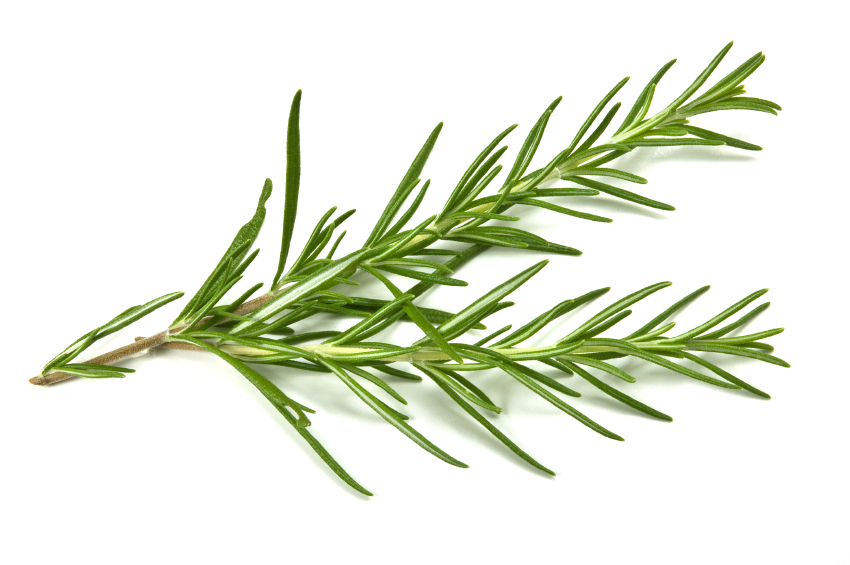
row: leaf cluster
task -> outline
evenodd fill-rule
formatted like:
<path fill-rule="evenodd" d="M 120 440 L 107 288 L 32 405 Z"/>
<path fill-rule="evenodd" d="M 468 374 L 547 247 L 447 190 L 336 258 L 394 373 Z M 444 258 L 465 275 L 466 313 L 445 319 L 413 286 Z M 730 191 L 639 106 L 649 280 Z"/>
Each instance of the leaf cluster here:
<path fill-rule="evenodd" d="M 443 126 L 439 123 L 427 137 L 361 247 L 341 257 L 334 257 L 346 232 L 335 232 L 355 211 L 337 214 L 334 206 L 319 219 L 297 257 L 288 265 L 298 206 L 301 171 L 300 123 L 301 91 L 293 98 L 287 130 L 287 161 L 281 246 L 277 270 L 266 294 L 253 298 L 261 282 L 225 304 L 224 297 L 239 281 L 260 250 L 250 252 L 266 216 L 265 203 L 273 191 L 270 179 L 265 181 L 254 216 L 242 226 L 221 259 L 171 325 L 164 338 L 214 354 L 236 369 L 268 400 L 343 481 L 363 494 L 372 494 L 350 476 L 309 431 L 311 409 L 293 399 L 250 365 L 274 365 L 332 375 L 375 413 L 420 447 L 452 466 L 467 466 L 418 433 L 401 410 L 407 402 L 392 385 L 393 379 L 432 380 L 460 409 L 529 465 L 554 475 L 491 422 L 503 409 L 474 382 L 480 371 L 499 371 L 592 430 L 615 441 L 624 439 L 573 407 L 581 394 L 553 376 L 576 376 L 627 407 L 661 420 L 673 419 L 602 379 L 628 385 L 638 380 L 611 361 L 620 358 L 639 359 L 708 385 L 745 391 L 768 399 L 768 395 L 697 353 L 743 356 L 787 367 L 762 340 L 782 332 L 781 328 L 743 335 L 731 335 L 765 309 L 767 302 L 728 322 L 766 292 L 755 292 L 703 323 L 677 335 L 668 335 L 676 323 L 668 319 L 707 290 L 706 286 L 682 298 L 626 337 L 609 337 L 637 303 L 669 285 L 666 281 L 641 289 L 609 305 L 551 345 L 522 346 L 540 331 L 608 292 L 605 287 L 559 303 L 516 329 L 506 325 L 477 340 L 472 332 L 482 330 L 488 317 L 514 304 L 506 298 L 546 267 L 543 260 L 497 285 L 457 313 L 421 307 L 416 299 L 435 285 L 466 286 L 454 272 L 488 248 L 503 247 L 547 252 L 557 255 L 580 255 L 579 249 L 547 240 L 529 229 L 515 227 L 521 216 L 506 213 L 515 206 L 535 207 L 581 220 L 610 223 L 611 219 L 579 210 L 582 199 L 603 195 L 662 210 L 673 210 L 673 206 L 610 183 L 616 180 L 644 186 L 646 178 L 607 165 L 624 154 L 646 146 L 725 145 L 745 150 L 761 150 L 759 146 L 690 124 L 691 117 L 721 110 L 749 110 L 775 114 L 781 108 L 773 102 L 745 96 L 743 83 L 765 60 L 760 52 L 697 96 L 731 47 L 729 43 L 690 86 L 661 111 L 649 114 L 658 84 L 676 61 L 666 63 L 642 90 L 611 139 L 598 144 L 622 106 L 612 102 L 629 78 L 619 81 L 592 110 L 568 145 L 539 169 L 531 167 L 550 118 L 562 99 L 555 98 L 528 132 L 500 187 L 485 195 L 503 169 L 499 161 L 508 149 L 502 143 L 517 125 L 502 130 L 472 160 L 438 213 L 411 227 L 431 184 L 421 176 Z M 82 337 L 46 365 L 41 374 L 59 371 L 87 377 L 121 376 L 130 369 L 70 362 L 92 343 L 182 295 L 174 293 L 128 310 Z M 403 321 L 414 323 L 422 332 L 421 340 L 406 346 L 374 341 L 375 335 Z M 320 312 L 352 317 L 355 321 L 343 331 L 304 331 L 298 324 Z M 379 281 L 385 296 L 361 296 L 348 292 L 365 278 Z M 466 244 L 461 250 L 439 246 L 439 241 Z M 405 291 L 397 286 L 407 278 L 414 284 Z M 559 178 L 576 186 L 551 186 Z M 405 362 L 413 372 L 396 367 Z"/>

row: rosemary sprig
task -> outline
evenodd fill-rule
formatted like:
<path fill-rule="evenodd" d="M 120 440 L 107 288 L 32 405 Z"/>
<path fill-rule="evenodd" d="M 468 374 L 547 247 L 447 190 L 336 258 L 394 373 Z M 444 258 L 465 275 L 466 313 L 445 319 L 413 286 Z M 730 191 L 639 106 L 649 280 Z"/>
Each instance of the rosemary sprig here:
<path fill-rule="evenodd" d="M 590 221 L 608 222 L 612 220 L 556 203 L 552 200 L 606 195 L 657 209 L 673 210 L 673 206 L 598 180 L 607 177 L 644 185 L 647 180 L 627 171 L 603 166 L 638 147 L 721 144 L 755 152 L 759 146 L 692 125 L 689 119 L 702 113 L 736 109 L 776 114 L 780 107 L 773 102 L 745 96 L 743 81 L 765 61 L 760 52 L 695 98 L 732 46 L 728 44 L 688 88 L 660 112 L 649 115 L 657 85 L 676 60 L 666 63 L 643 89 L 612 138 L 598 144 L 622 105 L 609 105 L 628 79 L 620 80 L 593 109 L 567 147 L 539 168 L 528 172 L 547 125 L 561 98 L 550 104 L 530 130 L 500 188 L 487 196 L 481 196 L 503 169 L 498 162 L 508 147 L 498 147 L 516 126 L 503 130 L 472 161 L 438 213 L 412 228 L 408 226 L 431 185 L 420 178 L 443 124 L 431 131 L 361 248 L 334 259 L 345 232 L 334 234 L 354 210 L 337 215 L 334 206 L 316 224 L 302 250 L 287 268 L 300 191 L 300 90 L 292 101 L 287 132 L 287 164 L 282 239 L 278 267 L 267 293 L 252 299 L 263 283 L 256 284 L 228 304 L 222 301 L 259 253 L 250 253 L 265 218 L 265 203 L 272 193 L 272 180 L 265 180 L 255 214 L 240 230 L 213 270 L 167 330 L 81 364 L 73 362 L 86 348 L 182 295 L 176 292 L 129 309 L 86 334 L 53 358 L 31 382 L 41 386 L 76 376 L 95 378 L 121 377 L 132 370 L 113 366 L 113 362 L 155 347 L 175 347 L 210 352 L 234 367 L 271 403 L 343 481 L 363 494 L 372 494 L 350 476 L 308 430 L 312 410 L 293 399 L 249 366 L 253 364 L 277 365 L 333 375 L 372 410 L 427 452 L 455 466 L 467 466 L 421 435 L 391 403 L 408 404 L 386 377 L 432 381 L 455 403 L 520 458 L 544 472 L 554 474 L 496 428 L 479 410 L 500 414 L 503 410 L 474 382 L 476 373 L 496 369 L 597 433 L 614 440 L 624 439 L 584 414 L 560 396 L 580 398 L 580 394 L 539 369 L 547 367 L 580 378 L 626 406 L 660 420 L 673 419 L 590 373 L 596 371 L 630 384 L 638 379 L 608 361 L 628 356 L 719 388 L 740 389 L 768 399 L 765 393 L 697 354 L 703 352 L 746 357 L 788 367 L 763 340 L 783 331 L 779 328 L 742 335 L 729 335 L 766 309 L 766 302 L 735 318 L 767 291 L 755 292 L 698 326 L 672 336 L 674 313 L 709 289 L 705 286 L 682 298 L 634 332 L 619 338 L 610 336 L 620 322 L 631 315 L 633 306 L 671 284 L 665 281 L 637 291 L 607 306 L 553 344 L 521 346 L 563 315 L 604 295 L 607 287 L 559 303 L 516 330 L 506 326 L 479 340 L 470 336 L 492 314 L 513 304 L 504 299 L 546 267 L 545 260 L 500 283 L 456 314 L 418 306 L 415 299 L 435 285 L 460 286 L 467 284 L 453 275 L 457 269 L 490 247 L 522 248 L 567 255 L 581 254 L 577 249 L 549 241 L 528 230 L 492 224 L 494 220 L 516 223 L 520 216 L 506 213 L 515 206 L 531 206 Z M 369 341 L 373 336 L 401 321 L 413 321 L 425 335 L 414 344 L 400 345 Z M 298 323 L 320 312 L 352 317 L 356 321 L 343 331 L 303 332 Z M 393 298 L 388 299 L 351 293 L 361 276 L 377 279 Z M 418 281 L 403 292 L 389 276 Z M 440 240 L 469 244 L 460 251 L 439 247 Z M 577 185 L 555 189 L 548 184 L 557 178 Z M 394 363 L 408 363 L 418 374 L 400 370 Z M 373 393 L 362 384 L 364 380 L 379 390 Z"/>

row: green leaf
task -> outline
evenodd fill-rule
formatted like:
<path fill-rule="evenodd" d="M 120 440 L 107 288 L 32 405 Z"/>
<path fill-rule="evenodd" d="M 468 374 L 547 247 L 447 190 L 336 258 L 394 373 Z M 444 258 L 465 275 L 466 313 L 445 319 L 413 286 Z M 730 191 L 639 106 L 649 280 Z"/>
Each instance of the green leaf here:
<path fill-rule="evenodd" d="M 362 249 L 343 258 L 334 261 L 313 277 L 299 282 L 287 288 L 271 301 L 256 311 L 251 316 L 253 322 L 242 322 L 233 329 L 231 333 L 237 333 L 249 331 L 261 323 L 284 310 L 296 302 L 322 288 L 340 274 L 350 269 L 371 252 L 367 249 Z"/>
<path fill-rule="evenodd" d="M 125 378 L 125 375 L 121 372 L 108 370 L 112 367 L 106 366 L 101 366 L 102 370 L 80 369 L 75 368 L 72 366 L 60 366 L 58 369 L 65 373 L 88 378 Z"/>
<path fill-rule="evenodd" d="M 533 206 L 545 209 L 578 218 L 598 222 L 609 223 L 613 221 L 612 219 L 588 213 L 581 212 L 556 205 L 546 201 L 530 198 L 526 198 L 515 202 L 518 204 Z"/>
<path fill-rule="evenodd" d="M 603 333 L 633 313 L 631 310 L 624 310 L 586 332 L 583 336 L 584 339 L 588 339 L 593 338 Z"/>
<path fill-rule="evenodd" d="M 301 436 L 331 470 L 347 484 L 355 490 L 367 496 L 373 496 L 373 494 L 353 479 L 345 470 L 307 429 L 298 425 L 296 419 L 283 407 L 273 404 L 278 411 L 283 415 L 286 420 Z"/>
<path fill-rule="evenodd" d="M 483 399 L 463 386 L 449 375 L 438 368 L 433 366 L 418 364 L 413 365 L 421 370 L 431 378 L 440 384 L 444 384 L 452 389 L 466 399 L 474 403 L 487 410 L 497 413 L 501 413 L 502 409 L 488 400 Z M 458 376 L 455 372 L 455 376 Z"/>
<path fill-rule="evenodd" d="M 664 65 L 647 84 L 637 99 L 624 120 L 622 124 L 615 133 L 615 136 L 625 130 L 636 121 L 635 118 L 644 105 L 644 101 L 648 94 L 650 89 L 654 89 L 666 73 L 676 61 L 675 58 Z"/>
<path fill-rule="evenodd" d="M 410 294 L 404 294 L 389 302 L 368 317 L 344 332 L 333 337 L 326 342 L 335 345 L 341 345 L 347 342 L 357 339 L 358 335 L 369 329 L 381 321 L 401 308 L 404 303 L 411 300 L 415 297 Z"/>
<path fill-rule="evenodd" d="M 398 240 L 397 242 L 389 246 L 379 255 L 370 261 L 370 263 L 376 263 L 392 256 L 396 255 L 399 251 L 403 251 L 408 244 L 434 221 L 435 216 L 431 216 Z"/>
<path fill-rule="evenodd" d="M 333 361 L 324 357 L 319 357 L 319 361 L 330 369 L 365 403 L 389 423 L 418 445 L 433 455 L 450 464 L 463 468 L 468 468 L 466 464 L 454 458 L 436 446 L 394 413 L 387 411 L 380 401 L 347 374 L 343 368 Z"/>
<path fill-rule="evenodd" d="M 399 219 L 386 233 L 383 238 L 383 240 L 396 235 L 403 228 L 418 209 L 430 185 L 430 179 L 424 183 L 411 205 L 402 215 Z"/>
<path fill-rule="evenodd" d="M 272 283 L 272 289 L 276 291 L 278 282 L 284 270 L 291 242 L 296 217 L 300 183 L 301 165 L 300 142 L 300 107 L 302 91 L 298 90 L 295 95 L 292 102 L 288 121 L 287 136 L 286 182 L 281 247 L 278 268 Z"/>
<path fill-rule="evenodd" d="M 616 366 L 611 365 L 603 361 L 580 355 L 565 355 L 564 358 L 568 367 L 575 370 L 574 365 L 576 363 L 589 366 L 606 372 L 626 382 L 632 383 L 636 382 L 636 379 Z"/>
<path fill-rule="evenodd" d="M 96 341 L 120 330 L 165 305 L 183 296 L 183 292 L 174 292 L 160 297 L 143 304 L 129 308 L 103 325 L 90 331 L 74 342 L 44 366 L 42 374 L 59 365 L 68 362 L 76 357 Z"/>
<path fill-rule="evenodd" d="M 485 350 L 486 354 L 492 356 L 497 366 L 542 398 L 596 432 L 611 439 L 623 441 L 623 438 L 598 424 L 541 386 L 522 371 L 516 369 L 515 364 L 506 357 L 495 354 L 489 350 Z M 468 345 L 465 353 L 472 358 L 480 360 L 488 358 L 486 356 L 470 350 Z"/>
<path fill-rule="evenodd" d="M 522 372 L 528 377 L 558 392 L 576 398 L 581 397 L 581 394 L 574 390 L 569 388 L 555 380 L 524 365 L 518 363 L 514 365 L 515 369 Z"/>
<path fill-rule="evenodd" d="M 673 421 L 672 417 L 659 411 L 654 409 L 647 405 L 620 391 L 598 379 L 586 371 L 572 363 L 568 363 L 568 366 L 584 379 L 591 384 L 604 393 L 632 408 L 653 417 L 666 421 Z"/>
<path fill-rule="evenodd" d="M 679 146 L 720 146 L 726 144 L 719 140 L 691 138 L 661 138 L 639 138 L 631 139 L 625 142 L 634 147 L 656 147 Z"/>
<path fill-rule="evenodd" d="M 462 364 L 463 360 L 441 334 L 439 330 L 432 325 L 412 302 L 405 302 L 402 306 L 404 310 L 413 322 L 426 334 L 426 338 L 432 341 L 453 360 Z M 392 282 L 368 265 L 364 265 L 363 268 L 375 277 L 388 288 L 395 298 L 402 296 L 401 292 Z M 424 340 L 421 340 L 414 345 L 418 345 Z M 415 294 L 412 291 L 405 294 Z"/>
<path fill-rule="evenodd" d="M 538 462 L 518 446 L 472 407 L 461 398 L 462 397 L 446 384 L 437 379 L 432 376 L 432 380 L 467 413 L 519 457 L 534 467 L 554 476 L 555 473 Z"/>
<path fill-rule="evenodd" d="M 609 306 L 583 324 L 573 332 L 558 342 L 559 344 L 574 341 L 578 341 L 589 330 L 637 302 L 656 292 L 661 289 L 671 285 L 671 282 L 661 282 L 647 287 L 629 295 Z"/>
<path fill-rule="evenodd" d="M 674 337 L 664 340 L 669 343 L 681 343 L 697 336 L 712 328 L 733 315 L 766 293 L 769 289 L 762 289 L 751 294 L 728 308 L 708 321 L 696 327 L 689 331 Z"/>
<path fill-rule="evenodd" d="M 468 286 L 467 282 L 434 274 L 417 271 L 394 266 L 381 264 L 382 265 L 374 265 L 374 267 L 383 271 L 412 279 L 430 282 L 436 284 L 451 286 Z"/>
<path fill-rule="evenodd" d="M 609 91 L 597 105 L 582 125 L 568 148 L 565 152 L 565 156 L 568 156 L 578 145 L 581 139 L 598 116 L 611 100 L 628 81 L 629 77 L 623 79 Z"/>
<path fill-rule="evenodd" d="M 627 172 L 614 169 L 602 168 L 594 168 L 581 167 L 571 170 L 561 177 L 565 180 L 570 180 L 574 176 L 606 176 L 641 184 L 646 184 L 648 181 L 644 178 Z"/>
<path fill-rule="evenodd" d="M 469 182 L 475 173 L 500 142 L 511 132 L 518 126 L 514 124 L 498 135 L 476 158 L 463 175 L 448 199 L 443 209 L 437 218 L 437 221 L 441 220 L 449 213 L 455 209 L 455 204 L 463 200 Z"/>
<path fill-rule="evenodd" d="M 396 400 L 406 406 L 408 403 L 401 395 L 380 378 L 357 366 L 349 365 L 348 370 L 371 382 L 386 392 Z"/>
<path fill-rule="evenodd" d="M 390 201 L 372 231 L 363 247 L 368 247 L 382 238 L 388 226 L 393 219 L 409 193 L 414 187 L 436 142 L 443 125 L 442 121 L 433 130 L 415 158 Z"/>
<path fill-rule="evenodd" d="M 479 321 L 484 313 L 489 309 L 518 288 L 543 268 L 549 262 L 544 260 L 525 270 L 497 286 L 462 310 L 452 318 L 438 327 L 437 331 L 448 339 L 456 337 L 469 329 L 471 323 Z"/>
<path fill-rule="evenodd" d="M 697 380 L 722 388 L 737 389 L 741 387 L 721 381 L 692 370 L 686 367 L 679 365 L 660 356 L 649 352 L 637 349 L 635 350 L 628 350 L 627 354 L 636 357 L 646 360 L 673 371 Z"/>
<path fill-rule="evenodd" d="M 744 110 L 757 111 L 774 115 L 778 115 L 776 110 L 782 110 L 774 103 L 753 98 L 739 97 L 735 97 L 730 99 L 717 101 L 688 111 L 687 115 L 692 116 L 716 111 L 735 110 Z"/>
<path fill-rule="evenodd" d="M 696 355 L 686 352 L 681 352 L 685 357 L 690 360 L 710 370 L 722 378 L 736 385 L 745 390 L 763 398 L 770 399 L 770 395 L 734 376 L 717 366 Z"/>
<path fill-rule="evenodd" d="M 334 254 L 338 247 L 340 243 L 346 234 L 348 232 L 344 231 L 337 238 L 326 256 L 326 259 L 332 259 Z"/>
<path fill-rule="evenodd" d="M 680 126 L 689 133 L 698 137 L 705 139 L 721 141 L 727 146 L 754 151 L 761 151 L 762 147 L 734 138 L 723 135 L 707 130 L 693 126 L 687 125 Z"/>
<path fill-rule="evenodd" d="M 578 147 L 577 151 L 582 151 L 592 146 L 604 132 L 618 111 L 621 106 L 620 102 L 615 103 L 600 123 L 600 124 L 582 144 Z"/>
<path fill-rule="evenodd" d="M 225 253 L 199 290 L 187 304 L 170 327 L 175 327 L 181 324 L 195 313 L 197 307 L 207 301 L 209 294 L 215 291 L 216 287 L 223 283 L 222 278 L 226 264 L 231 260 L 233 264 L 240 264 L 258 235 L 266 214 L 265 203 L 272 193 L 272 183 L 270 179 L 266 179 L 257 206 L 255 213 L 251 220 L 242 226 Z"/>
<path fill-rule="evenodd" d="M 504 191 L 516 183 L 516 181 L 521 178 L 528 167 L 537 149 L 551 114 L 561 101 L 562 97 L 558 97 L 553 101 L 531 129 L 518 153 L 513 166 L 507 176 L 504 184 L 501 190 Z"/>
<path fill-rule="evenodd" d="M 775 328 L 773 329 L 746 335 L 732 337 L 713 340 L 701 337 L 694 343 L 699 343 L 705 345 L 739 345 L 746 344 L 777 335 L 783 332 L 785 328 Z"/>
<path fill-rule="evenodd" d="M 405 371 L 400 370 L 385 364 L 376 364 L 372 367 L 377 370 L 396 377 L 409 380 L 420 381 L 422 380 L 422 377 Z"/>
<path fill-rule="evenodd" d="M 694 106 L 717 98 L 723 96 L 739 85 L 764 62 L 765 57 L 760 51 L 745 62 L 709 89 L 702 95 L 690 103 L 689 106 Z"/>
<path fill-rule="evenodd" d="M 715 57 L 691 85 L 675 100 L 664 110 L 666 111 L 673 111 L 690 98 L 706 81 L 720 63 L 732 46 L 734 42 L 729 42 Z"/>
<path fill-rule="evenodd" d="M 710 285 L 706 285 L 689 294 L 665 310 L 646 324 L 628 336 L 623 339 L 630 340 L 636 337 L 641 336 L 651 331 L 673 314 L 706 292 L 710 289 Z"/>
<path fill-rule="evenodd" d="M 512 325 L 509 324 L 500 329 L 495 331 L 476 342 L 474 345 L 478 346 L 482 346 L 490 341 L 494 339 L 503 333 L 511 329 Z"/>
<path fill-rule="evenodd" d="M 525 242 L 512 240 L 508 238 L 493 235 L 488 232 L 482 233 L 462 233 L 445 237 L 446 240 L 468 243 L 510 248 L 528 248 L 529 244 Z"/>
<path fill-rule="evenodd" d="M 700 339 L 714 339 L 719 338 L 744 325 L 764 311 L 771 305 L 769 301 L 758 306 L 734 322 L 712 332 L 701 335 Z"/>
<path fill-rule="evenodd" d="M 699 351 L 721 353 L 755 359 L 790 369 L 790 365 L 785 361 L 777 357 L 768 354 L 762 353 L 741 347 L 718 345 L 705 345 L 695 342 L 688 345 L 689 349 Z"/>

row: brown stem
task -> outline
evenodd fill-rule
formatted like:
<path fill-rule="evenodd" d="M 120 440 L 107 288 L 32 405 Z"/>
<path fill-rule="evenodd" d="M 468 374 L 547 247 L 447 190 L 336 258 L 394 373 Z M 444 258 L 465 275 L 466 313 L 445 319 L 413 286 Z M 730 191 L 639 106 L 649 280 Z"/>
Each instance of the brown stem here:
<path fill-rule="evenodd" d="M 143 338 L 138 338 L 132 343 L 103 354 L 87 361 L 88 364 L 104 365 L 115 362 L 128 357 L 141 354 L 158 347 L 177 345 L 166 341 L 169 330 L 165 330 L 149 337 Z M 251 313 L 268 303 L 273 297 L 271 292 L 246 302 L 233 311 L 238 315 L 243 315 Z M 39 375 L 28 379 L 30 383 L 36 385 L 48 385 L 77 376 L 57 371 L 44 376 Z M 180 326 L 173 329 L 170 333 L 175 333 L 185 328 L 185 326 Z M 209 319 L 208 317 L 201 320 L 199 324 Z"/>

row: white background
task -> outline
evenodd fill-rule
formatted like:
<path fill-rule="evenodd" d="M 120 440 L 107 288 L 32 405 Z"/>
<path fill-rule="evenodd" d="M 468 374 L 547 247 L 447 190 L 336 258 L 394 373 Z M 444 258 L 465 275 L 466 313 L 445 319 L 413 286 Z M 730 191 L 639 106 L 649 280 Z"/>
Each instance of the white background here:
<path fill-rule="evenodd" d="M 4 359 L 0 398 L 0 559 L 6 563 L 374 562 L 775 563 L 847 563 L 846 364 L 846 184 L 838 136 L 845 128 L 845 36 L 823 2 L 808 2 L 794 9 L 747 8 L 750 3 L 426 3 L 138 3 L 4 3 L 0 13 L 0 180 L 2 195 Z M 262 371 L 297 399 L 318 410 L 311 429 L 355 477 L 377 495 L 368 500 L 343 485 L 244 380 L 224 364 L 200 354 L 166 351 L 126 363 L 138 371 L 127 379 L 33 387 L 26 380 L 74 338 L 132 305 L 178 289 L 192 294 L 252 212 L 266 176 L 277 182 L 257 259 L 244 285 L 270 280 L 276 266 L 282 208 L 286 117 L 293 92 L 302 87 L 302 189 L 294 250 L 328 206 L 357 207 L 342 252 L 359 246 L 426 136 L 440 120 L 446 124 L 424 175 L 433 183 L 420 217 L 433 214 L 473 157 L 505 126 L 519 122 L 503 162 L 509 164 L 528 129 L 553 98 L 564 95 L 538 153 L 538 166 L 566 146 L 593 106 L 624 75 L 634 78 L 617 97 L 627 107 L 657 68 L 674 56 L 680 59 L 657 89 L 655 110 L 674 98 L 730 38 L 737 41 L 717 77 L 762 49 L 768 60 L 746 83 L 750 93 L 784 105 L 780 117 L 744 112 L 698 116 L 693 123 L 762 144 L 761 154 L 725 148 L 640 149 L 618 165 L 651 180 L 639 192 L 677 206 L 677 212 L 657 213 L 599 196 L 580 208 L 615 217 L 614 224 L 594 224 L 524 208 L 521 226 L 585 252 L 583 257 L 556 257 L 488 325 L 520 324 L 564 299 L 609 284 L 614 290 L 589 309 L 573 313 L 540 339 L 557 339 L 608 302 L 658 280 L 676 283 L 639 306 L 621 330 L 630 331 L 688 292 L 709 282 L 713 290 L 679 316 L 680 324 L 698 323 L 754 290 L 770 285 L 772 306 L 750 329 L 788 328 L 770 341 L 793 369 L 728 359 L 722 366 L 774 395 L 772 401 L 714 388 L 635 361 L 625 365 L 640 381 L 624 390 L 675 417 L 673 424 L 655 421 L 616 405 L 574 379 L 566 382 L 586 395 L 574 405 L 627 439 L 623 444 L 600 437 L 499 374 L 482 376 L 483 385 L 505 410 L 497 425 L 559 475 L 554 480 L 528 467 L 458 411 L 431 383 L 398 383 L 415 427 L 472 468 L 456 469 L 425 453 L 370 412 L 335 377 L 281 370 Z M 469 287 L 432 289 L 420 302 L 454 310 L 543 257 L 534 253 L 493 249 L 456 273 Z M 174 304 L 97 346 L 95 353 L 164 328 L 180 308 Z M 402 343 L 418 334 L 409 327 L 389 338 Z"/>

